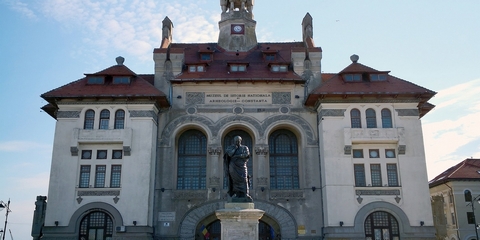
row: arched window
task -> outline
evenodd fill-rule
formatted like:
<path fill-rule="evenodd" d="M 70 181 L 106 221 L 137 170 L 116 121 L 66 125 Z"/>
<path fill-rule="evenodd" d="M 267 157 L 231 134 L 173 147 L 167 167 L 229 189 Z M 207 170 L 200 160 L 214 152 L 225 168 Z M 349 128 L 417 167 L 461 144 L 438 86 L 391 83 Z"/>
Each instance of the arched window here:
<path fill-rule="evenodd" d="M 178 156 L 177 179 L 177 189 L 206 189 L 206 165 L 207 143 L 207 138 L 203 133 L 197 130 L 188 130 L 180 136 L 178 144 Z"/>
<path fill-rule="evenodd" d="M 351 119 L 351 128 L 361 128 L 361 115 L 359 110 L 357 109 L 352 109 L 350 113 Z"/>
<path fill-rule="evenodd" d="M 248 159 L 247 166 L 248 175 L 250 176 L 250 179 L 253 179 L 253 151 L 252 146 L 253 144 L 251 136 L 246 132 L 242 130 L 234 130 L 230 132 L 224 137 L 224 153 L 226 149 L 230 145 L 234 144 L 233 140 L 235 136 L 240 136 L 242 139 L 242 145 L 244 145 L 248 147 L 250 152 L 250 158 Z M 223 185 L 225 190 L 227 187 L 227 179 L 225 175 L 224 177 L 224 183 Z M 252 188 L 252 185 L 250 185 L 250 188 Z"/>
<path fill-rule="evenodd" d="M 113 224 L 112 220 L 110 216 L 104 212 L 98 211 L 94 211 L 85 216 L 82 220 L 80 224 L 80 233 L 79 240 L 111 240 L 113 233 Z"/>
<path fill-rule="evenodd" d="M 84 129 L 93 129 L 94 125 L 95 114 L 94 110 L 87 110 L 85 113 L 84 125 Z"/>
<path fill-rule="evenodd" d="M 376 115 L 375 110 L 374 110 L 370 108 L 366 110 L 366 116 L 367 128 L 377 128 Z"/>
<path fill-rule="evenodd" d="M 386 212 L 381 211 L 377 211 L 369 215 L 365 221 L 364 227 L 365 227 L 366 240 L 374 240 L 372 239 L 378 240 L 399 240 L 399 226 L 397 220 L 390 214 Z"/>
<path fill-rule="evenodd" d="M 382 128 L 391 128 L 393 127 L 392 120 L 391 112 L 390 110 L 385 108 L 381 110 L 382 124 Z"/>
<path fill-rule="evenodd" d="M 115 112 L 115 116 L 114 129 L 124 129 L 125 111 L 123 110 L 118 110 Z"/>
<path fill-rule="evenodd" d="M 465 202 L 472 202 L 472 195 L 470 191 L 469 190 L 465 190 L 464 193 Z"/>
<path fill-rule="evenodd" d="M 100 116 L 100 120 L 99 129 L 108 129 L 109 125 L 110 113 L 110 111 L 105 109 L 101 111 Z"/>
<path fill-rule="evenodd" d="M 270 135 L 269 140 L 269 153 L 270 175 L 270 189 L 299 189 L 298 156 L 297 138 L 293 133 L 287 130 L 277 130 Z"/>

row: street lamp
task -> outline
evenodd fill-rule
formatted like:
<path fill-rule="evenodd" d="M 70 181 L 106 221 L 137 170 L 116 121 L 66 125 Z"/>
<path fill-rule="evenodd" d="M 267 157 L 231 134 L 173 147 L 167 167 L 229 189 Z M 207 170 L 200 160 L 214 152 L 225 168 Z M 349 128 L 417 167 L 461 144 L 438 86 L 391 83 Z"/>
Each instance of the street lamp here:
<path fill-rule="evenodd" d="M 476 236 L 476 240 L 479 240 L 478 231 L 477 232 L 478 225 L 476 221 L 475 211 L 474 202 L 475 201 L 477 201 L 480 205 L 480 195 L 479 195 L 474 198 L 473 199 L 471 193 L 469 190 L 465 190 L 464 193 L 465 201 L 470 202 L 469 204 L 471 205 L 473 215 L 474 229 Z"/>
<path fill-rule="evenodd" d="M 0 211 L 4 209 L 5 208 L 6 208 L 6 212 L 5 223 L 3 231 L 3 235 L 2 240 L 5 240 L 5 238 L 7 226 L 8 215 L 11 211 L 9 207 L 10 207 L 10 198 L 7 203 L 6 203 L 2 201 L 0 201 Z"/>

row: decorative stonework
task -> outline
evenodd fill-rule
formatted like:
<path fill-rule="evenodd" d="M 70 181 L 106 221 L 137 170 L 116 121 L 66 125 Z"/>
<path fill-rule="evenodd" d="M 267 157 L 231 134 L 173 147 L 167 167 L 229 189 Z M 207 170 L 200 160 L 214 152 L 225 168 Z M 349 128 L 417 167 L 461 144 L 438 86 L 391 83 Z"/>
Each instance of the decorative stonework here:
<path fill-rule="evenodd" d="M 369 196 L 376 195 L 400 195 L 400 190 L 356 190 L 356 195 L 365 195 Z"/>
<path fill-rule="evenodd" d="M 291 92 L 273 92 L 272 95 L 272 103 L 275 104 L 291 104 Z"/>
<path fill-rule="evenodd" d="M 205 104 L 205 93 L 203 92 L 187 92 L 186 95 L 186 103 L 187 105 L 196 104 Z"/>
<path fill-rule="evenodd" d="M 256 146 L 255 149 L 254 148 L 256 154 L 258 155 L 262 155 L 266 156 L 268 154 L 269 148 L 268 146 Z"/>
<path fill-rule="evenodd" d="M 279 109 L 277 108 L 244 108 L 244 112 L 247 113 L 264 113 L 262 112 L 269 113 L 275 113 L 279 111 Z"/>
<path fill-rule="evenodd" d="M 78 151 L 79 151 L 77 147 L 75 146 L 76 147 L 72 147 L 74 146 L 70 147 L 71 156 L 78 156 Z"/>
<path fill-rule="evenodd" d="M 192 107 L 190 107 L 185 111 L 189 114 L 195 114 L 197 112 L 196 108 Z"/>
<path fill-rule="evenodd" d="M 351 155 L 352 150 L 352 146 L 350 145 L 345 145 L 344 148 L 344 154 L 347 155 Z"/>
<path fill-rule="evenodd" d="M 125 156 L 130 156 L 131 154 L 131 147 L 129 146 L 123 146 L 124 157 Z"/>
<path fill-rule="evenodd" d="M 136 118 L 147 117 L 152 118 L 156 121 L 154 122 L 158 122 L 158 118 L 157 114 L 153 111 L 144 111 L 136 110 L 132 110 L 128 112 L 131 118 Z"/>
<path fill-rule="evenodd" d="M 268 178 L 264 177 L 260 177 L 262 178 L 257 178 L 257 184 L 260 186 L 267 186 L 268 182 Z"/>
<path fill-rule="evenodd" d="M 344 114 L 346 110 L 347 109 L 324 109 L 320 111 L 319 116 L 320 118 L 325 117 L 342 117 L 346 116 Z"/>
<path fill-rule="evenodd" d="M 398 154 L 400 155 L 404 155 L 406 152 L 406 145 L 399 145 L 398 148 Z"/>
<path fill-rule="evenodd" d="M 270 192 L 270 199 L 280 200 L 287 199 L 305 199 L 303 190 L 274 190 Z"/>
<path fill-rule="evenodd" d="M 220 184 L 220 178 L 218 177 L 210 177 L 209 180 L 210 184 L 212 187 L 215 186 L 219 186 Z"/>
<path fill-rule="evenodd" d="M 78 204 L 80 204 L 83 200 L 84 199 L 80 196 L 76 199 Z"/>
<path fill-rule="evenodd" d="M 115 196 L 113 199 L 114 203 L 117 204 L 120 198 L 117 197 L 119 196 Z"/>
<path fill-rule="evenodd" d="M 398 116 L 413 116 L 418 117 L 419 115 L 419 110 L 417 109 L 394 109 L 398 112 Z"/>
<path fill-rule="evenodd" d="M 290 109 L 288 107 L 284 106 L 279 109 L 280 113 L 286 114 L 289 113 Z"/>
<path fill-rule="evenodd" d="M 218 146 L 210 146 L 208 149 L 208 153 L 211 155 L 220 155 L 222 151 L 222 148 Z"/>
<path fill-rule="evenodd" d="M 116 196 L 120 195 L 120 190 L 104 190 L 100 191 L 96 190 L 83 190 L 77 192 L 77 196 Z"/>
<path fill-rule="evenodd" d="M 80 113 L 82 112 L 78 111 L 58 111 L 57 114 L 57 118 L 80 118 Z"/>
<path fill-rule="evenodd" d="M 202 191 L 203 192 L 199 192 L 181 191 L 175 191 L 174 194 L 173 199 L 178 200 L 198 199 L 202 199 L 202 200 L 206 199 L 206 192 Z"/>

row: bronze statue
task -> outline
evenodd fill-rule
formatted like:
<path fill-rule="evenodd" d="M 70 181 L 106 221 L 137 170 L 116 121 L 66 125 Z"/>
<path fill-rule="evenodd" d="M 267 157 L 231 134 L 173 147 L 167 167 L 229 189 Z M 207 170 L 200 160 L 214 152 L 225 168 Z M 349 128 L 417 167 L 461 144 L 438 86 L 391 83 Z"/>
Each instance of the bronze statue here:
<path fill-rule="evenodd" d="M 227 178 L 228 193 L 232 198 L 232 202 L 253 202 L 253 200 L 249 194 L 249 183 L 247 167 L 247 163 L 250 155 L 249 150 L 247 146 L 241 144 L 242 138 L 239 136 L 234 136 L 234 144 L 228 147 L 224 155 L 224 163 L 225 175 Z"/>

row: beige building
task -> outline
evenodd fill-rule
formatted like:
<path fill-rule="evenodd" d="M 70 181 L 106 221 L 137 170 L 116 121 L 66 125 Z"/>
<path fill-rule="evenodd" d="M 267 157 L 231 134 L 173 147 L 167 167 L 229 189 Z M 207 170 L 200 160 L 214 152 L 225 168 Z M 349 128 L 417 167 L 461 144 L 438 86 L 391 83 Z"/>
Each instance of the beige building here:
<path fill-rule="evenodd" d="M 356 54 L 351 57 L 352 63 L 337 73 L 321 73 L 322 49 L 313 42 L 313 19 L 308 13 L 301 22 L 303 42 L 257 42 L 252 1 L 225 1 L 221 3 L 218 42 L 193 44 L 172 42 L 173 24 L 167 17 L 163 22 L 163 33 L 159 48 L 154 49 L 155 74 L 136 74 L 123 64 L 123 58 L 118 58 L 115 65 L 43 94 L 43 98 L 50 104 L 42 108 L 57 120 L 47 207 L 43 230 L 44 239 L 220 239 L 220 222 L 214 214 L 229 200 L 226 192 L 223 168 L 224 148 L 231 144 L 234 136 L 240 135 L 251 152 L 248 167 L 251 183 L 250 193 L 257 208 L 266 212 L 259 222 L 259 239 L 434 239 L 434 231 L 429 199 L 422 131 L 420 118 L 434 107 L 427 102 L 435 92 L 359 63 Z"/>
<path fill-rule="evenodd" d="M 432 198 L 432 207 L 434 218 L 434 223 L 437 233 L 437 239 L 458 240 L 467 240 L 478 239 L 478 228 L 480 221 L 480 204 L 478 201 L 480 198 L 480 159 L 467 159 L 450 168 L 430 181 L 430 194 Z"/>

